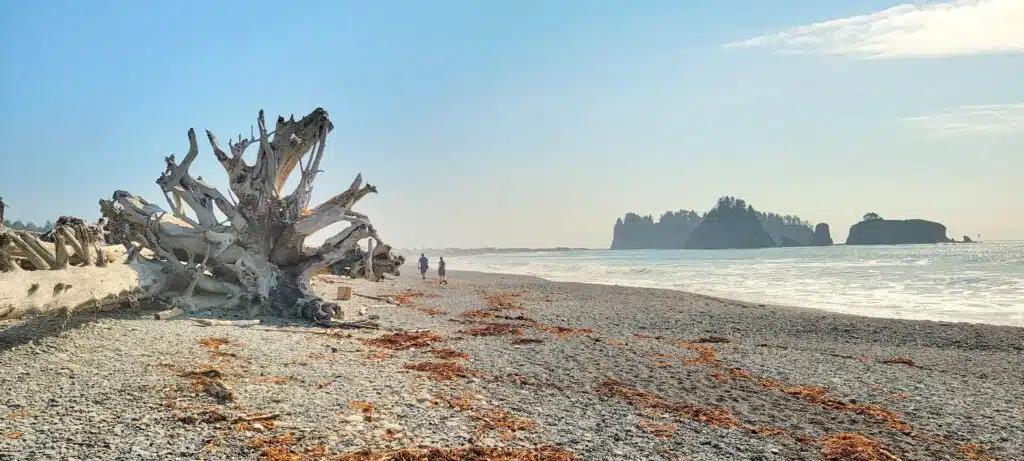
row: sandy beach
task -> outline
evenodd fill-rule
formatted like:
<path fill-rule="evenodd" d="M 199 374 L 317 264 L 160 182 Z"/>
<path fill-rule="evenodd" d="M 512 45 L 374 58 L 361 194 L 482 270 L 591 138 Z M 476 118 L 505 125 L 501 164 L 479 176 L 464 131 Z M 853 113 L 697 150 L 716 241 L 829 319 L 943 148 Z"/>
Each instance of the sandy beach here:
<path fill-rule="evenodd" d="M 749 304 L 672 291 L 554 282 L 519 276 L 450 271 L 448 286 L 410 275 L 376 284 L 319 276 L 315 289 L 326 297 L 348 282 L 362 295 L 400 295 L 401 306 L 359 297 L 344 303 L 350 319 L 378 315 L 382 330 L 325 330 L 265 317 L 258 327 L 203 326 L 185 318 L 159 322 L 145 309 L 0 323 L 0 413 L 0 458 L 21 460 L 254 459 L 436 459 L 442 452 L 417 451 L 423 458 L 387 457 L 387 452 L 412 447 L 467 448 L 461 459 L 705 460 L 1003 460 L 1024 459 L 1024 328 L 895 320 L 842 315 L 816 310 Z M 478 447 L 508 447 L 506 452 Z"/>

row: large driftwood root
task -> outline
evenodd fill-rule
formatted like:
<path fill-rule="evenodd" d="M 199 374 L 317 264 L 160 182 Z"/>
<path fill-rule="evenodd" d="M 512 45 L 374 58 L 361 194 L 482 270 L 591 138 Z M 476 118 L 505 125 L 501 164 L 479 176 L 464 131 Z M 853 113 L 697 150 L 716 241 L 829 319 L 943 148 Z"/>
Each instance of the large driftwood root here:
<path fill-rule="evenodd" d="M 351 210 L 357 201 L 378 190 L 357 175 L 349 188 L 314 208 L 308 206 L 332 124 L 325 110 L 318 108 L 298 121 L 279 117 L 272 131 L 267 128 L 262 110 L 257 118 L 258 134 L 228 142 L 228 151 L 224 151 L 211 131 L 206 133 L 214 155 L 228 174 L 230 193 L 226 195 L 188 172 L 199 151 L 195 130 L 188 131 L 189 150 L 179 164 L 173 155 L 165 158 L 165 170 L 158 180 L 169 210 L 124 191 L 115 191 L 111 200 L 100 200 L 102 218 L 96 225 L 75 217 L 61 216 L 52 230 L 41 236 L 29 232 L 0 229 L 0 271 L 8 272 L 0 280 L 0 320 L 59 309 L 72 310 L 84 304 L 108 306 L 127 294 L 132 300 L 138 295 L 169 297 L 171 306 L 187 312 L 192 306 L 191 297 L 197 292 L 225 294 L 235 306 L 248 307 L 251 312 L 303 317 L 325 326 L 335 325 L 342 308 L 313 294 L 309 277 L 325 270 L 379 281 L 387 274 L 397 275 L 405 258 L 393 255 L 390 246 L 383 243 L 366 215 Z M 65 290 L 54 290 L 53 299 L 34 298 L 35 290 L 25 290 L 21 269 L 50 272 L 31 275 L 33 288 L 41 285 L 90 287 L 87 294 L 55 298 Z M 305 246 L 306 238 L 336 222 L 347 222 L 349 226 L 316 247 Z M 297 167 L 301 175 L 296 190 L 284 196 L 283 185 Z M 256 162 L 250 165 L 242 157 L 250 145 L 257 146 Z M 49 278 L 66 278 L 74 282 L 54 282 Z M 110 277 L 121 277 L 121 283 L 112 283 Z M 108 265 L 124 255 L 123 263 Z"/>
<path fill-rule="evenodd" d="M 205 133 L 216 158 L 228 174 L 230 194 L 226 195 L 188 171 L 200 152 L 195 130 L 188 131 L 189 150 L 179 163 L 173 155 L 165 158 L 165 171 L 156 181 L 163 191 L 168 210 L 125 191 L 115 191 L 111 200 L 101 201 L 107 241 L 123 244 L 128 248 L 130 261 L 137 257 L 139 247 L 150 251 L 167 272 L 186 282 L 180 297 L 187 299 L 197 290 L 225 293 L 255 311 L 305 318 L 326 326 L 341 312 L 340 306 L 317 297 L 310 286 L 310 277 L 357 253 L 364 241 L 369 242 L 361 266 L 353 265 L 349 275 L 379 280 L 387 273 L 396 274 L 404 258 L 392 256 L 390 246 L 383 244 L 367 216 L 351 210 L 358 200 L 378 190 L 373 185 L 364 185 L 358 174 L 348 189 L 314 208 L 308 205 L 332 125 L 325 110 L 318 108 L 299 120 L 278 118 L 273 130 L 268 130 L 262 110 L 257 118 L 257 132 L 248 138 L 229 141 L 225 152 L 211 132 Z M 350 225 L 318 247 L 306 247 L 305 240 L 312 234 L 342 220 Z M 288 176 L 297 168 L 301 174 L 296 189 L 286 196 L 282 190 Z M 257 146 L 256 162 L 249 164 L 242 157 L 248 146 Z"/>

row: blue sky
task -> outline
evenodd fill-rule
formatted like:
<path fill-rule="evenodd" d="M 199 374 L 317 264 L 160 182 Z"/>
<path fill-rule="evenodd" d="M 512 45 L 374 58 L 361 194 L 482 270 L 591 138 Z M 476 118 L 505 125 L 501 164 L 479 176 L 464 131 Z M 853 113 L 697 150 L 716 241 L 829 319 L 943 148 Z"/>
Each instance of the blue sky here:
<path fill-rule="evenodd" d="M 0 194 L 10 206 L 7 217 L 41 222 L 65 213 L 96 218 L 98 200 L 121 188 L 162 203 L 156 183 L 165 155 L 187 151 L 186 129 L 211 129 L 222 138 L 248 132 L 260 108 L 273 115 L 303 114 L 320 105 L 330 112 L 337 128 L 313 198 L 318 202 L 345 188 L 358 171 L 381 191 L 356 207 L 370 215 L 385 240 L 397 246 L 608 246 L 614 219 L 628 211 L 657 214 L 669 209 L 710 207 L 719 195 L 737 195 L 763 209 L 829 223 L 837 239 L 867 210 L 892 218 L 918 217 L 943 221 L 955 236 L 980 233 L 984 239 L 1024 239 L 1024 84 L 1024 0 L 981 0 L 923 3 L 895 8 L 897 1 L 726 0 L 713 2 L 648 1 L 307 1 L 292 7 L 260 1 L 1 2 L 0 134 L 5 141 Z M 220 186 L 226 175 L 203 144 L 193 172 Z"/>

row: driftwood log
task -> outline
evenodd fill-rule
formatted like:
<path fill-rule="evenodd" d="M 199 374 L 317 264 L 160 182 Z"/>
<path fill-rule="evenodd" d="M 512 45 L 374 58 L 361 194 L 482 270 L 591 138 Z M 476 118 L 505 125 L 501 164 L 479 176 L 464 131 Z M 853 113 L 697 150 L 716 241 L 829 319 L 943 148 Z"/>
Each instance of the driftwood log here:
<path fill-rule="evenodd" d="M 8 228 L 0 228 L 0 272 L 23 270 L 41 270 L 62 269 L 65 264 L 73 266 L 89 266 L 94 265 L 103 266 L 112 259 L 109 253 L 118 251 L 105 249 L 104 234 L 102 227 L 85 223 L 80 222 L 66 222 L 41 235 L 31 231 Z"/>
<path fill-rule="evenodd" d="M 357 175 L 349 188 L 314 208 L 309 204 L 332 124 L 325 109 L 317 108 L 300 120 L 279 118 L 272 130 L 267 127 L 262 110 L 257 119 L 258 134 L 228 142 L 226 152 L 212 132 L 205 132 L 213 153 L 227 173 L 230 191 L 226 195 L 188 171 L 200 152 L 195 130 L 188 130 L 189 150 L 179 163 L 173 155 L 165 158 L 166 170 L 156 181 L 162 190 L 168 209 L 123 190 L 114 191 L 112 199 L 99 201 L 103 220 L 94 225 L 77 218 L 61 217 L 52 234 L 53 243 L 23 232 L 0 229 L 0 270 L 71 268 L 33 273 L 41 286 L 59 278 L 92 277 L 83 269 L 127 276 L 122 286 L 103 286 L 116 298 L 121 292 L 148 295 L 173 293 L 172 306 L 189 310 L 196 291 L 228 295 L 235 307 L 246 307 L 253 313 L 300 317 L 329 327 L 341 308 L 314 295 L 309 279 L 314 274 L 344 266 L 346 275 L 379 281 L 386 273 L 396 274 L 404 258 L 394 256 L 365 215 L 351 209 L 360 199 L 378 190 Z M 53 302 L 29 304 L 16 299 L 18 288 L 9 286 L 14 279 L 24 292 L 24 279 L 0 274 L 0 320 L 16 317 L 28 312 L 52 310 Z M 309 236 L 337 222 L 347 222 L 349 226 L 318 246 L 306 246 Z M 117 269 L 91 267 L 108 262 L 110 247 L 101 248 L 104 243 L 123 245 L 125 263 L 110 264 Z M 286 195 L 283 190 L 288 177 L 298 168 L 300 175 L 296 189 Z M 250 164 L 242 157 L 250 145 L 257 150 L 255 163 Z"/>
<path fill-rule="evenodd" d="M 168 279 L 161 264 L 151 261 L 139 261 L 129 264 L 117 264 L 106 267 L 70 267 L 65 270 L 20 271 L 16 274 L 0 274 L 0 320 L 10 319 L 51 312 L 102 311 L 112 310 L 122 305 L 132 305 L 138 301 L 155 295 L 168 288 Z"/>
<path fill-rule="evenodd" d="M 228 174 L 230 192 L 237 200 L 231 199 L 201 179 L 190 176 L 189 168 L 199 153 L 195 130 L 188 131 L 189 151 L 179 163 L 173 155 L 165 159 L 166 169 L 156 182 L 162 188 L 169 211 L 125 191 L 115 191 L 112 201 L 100 204 L 112 234 L 152 251 L 174 276 L 188 281 L 181 298 L 188 299 L 194 289 L 233 295 L 251 311 L 304 318 L 327 326 L 341 308 L 318 297 L 311 291 L 310 276 L 341 260 L 364 241 L 382 242 L 367 216 L 352 210 L 357 201 L 378 190 L 357 175 L 348 189 L 315 207 L 309 207 L 313 188 L 333 125 L 324 109 L 318 108 L 299 120 L 278 118 L 273 130 L 268 130 L 262 110 L 257 119 L 258 134 L 229 143 L 225 152 L 212 132 L 205 133 L 215 156 Z M 385 272 L 394 272 L 403 260 L 392 257 L 388 245 L 378 252 L 370 242 L 367 250 L 376 257 L 370 269 L 362 271 L 365 278 L 378 281 Z M 317 247 L 305 246 L 306 238 L 330 225 L 345 221 L 349 226 Z M 296 189 L 287 195 L 282 190 L 291 173 L 298 168 L 300 175 Z M 248 164 L 242 156 L 249 145 L 257 147 L 256 163 Z"/>
<path fill-rule="evenodd" d="M 343 255 L 342 259 L 331 264 L 329 268 L 331 274 L 355 278 L 368 278 L 375 281 L 380 281 L 384 274 L 400 275 L 399 267 L 405 262 L 404 256 L 391 254 L 391 246 L 382 244 L 372 247 L 371 251 L 364 251 L 360 246 L 351 249 Z M 372 264 L 373 270 L 368 275 L 367 268 Z M 366 264 L 368 260 L 373 262 L 370 265 Z"/>

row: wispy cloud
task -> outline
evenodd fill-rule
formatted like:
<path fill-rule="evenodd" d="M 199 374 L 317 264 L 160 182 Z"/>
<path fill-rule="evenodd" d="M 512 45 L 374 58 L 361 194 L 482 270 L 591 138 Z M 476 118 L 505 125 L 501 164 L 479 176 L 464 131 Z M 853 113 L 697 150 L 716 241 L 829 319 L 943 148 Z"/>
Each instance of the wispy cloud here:
<path fill-rule="evenodd" d="M 1024 0 L 955 0 L 938 3 L 904 4 L 869 14 L 837 19 L 792 28 L 775 34 L 765 35 L 723 45 L 727 48 L 763 48 L 782 53 L 851 55 L 866 58 L 935 57 L 989 53 L 1024 53 Z"/>
<path fill-rule="evenodd" d="M 1014 133 L 1024 133 L 1024 103 L 1017 104 L 968 105 L 942 111 L 934 114 L 904 118 L 902 121 L 937 136 L 963 135 L 984 135 Z"/>

